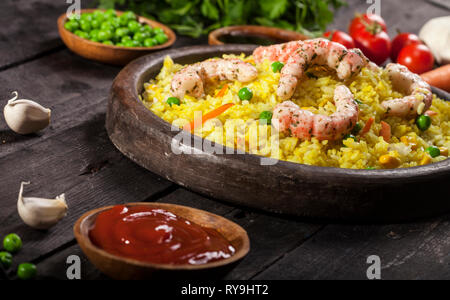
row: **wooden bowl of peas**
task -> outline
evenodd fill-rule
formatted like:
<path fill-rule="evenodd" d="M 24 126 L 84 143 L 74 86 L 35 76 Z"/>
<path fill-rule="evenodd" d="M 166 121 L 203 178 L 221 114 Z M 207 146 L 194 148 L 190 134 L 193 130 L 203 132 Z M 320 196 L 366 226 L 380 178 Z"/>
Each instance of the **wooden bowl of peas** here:
<path fill-rule="evenodd" d="M 170 47 L 176 41 L 176 35 L 170 28 L 158 22 L 136 15 L 130 11 L 125 12 L 113 10 L 87 9 L 82 9 L 79 16 L 73 15 L 67 16 L 65 13 L 58 18 L 58 30 L 61 38 L 67 47 L 75 53 L 88 59 L 115 65 L 125 65 L 129 62 L 139 57 L 158 50 Z"/>

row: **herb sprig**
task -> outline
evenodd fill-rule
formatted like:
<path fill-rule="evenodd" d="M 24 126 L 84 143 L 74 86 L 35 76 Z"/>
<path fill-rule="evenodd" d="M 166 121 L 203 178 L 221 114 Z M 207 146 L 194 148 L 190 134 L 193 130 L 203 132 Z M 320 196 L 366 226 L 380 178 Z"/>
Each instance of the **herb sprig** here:
<path fill-rule="evenodd" d="M 333 21 L 333 11 L 346 4 L 343 0 L 98 0 L 98 7 L 103 8 L 129 9 L 140 15 L 160 21 L 168 25 L 180 34 L 194 37 L 198 37 L 220 27 L 233 25 L 252 24 L 277 27 L 297 31 L 312 36 L 318 36 L 325 30 L 327 25 Z"/>

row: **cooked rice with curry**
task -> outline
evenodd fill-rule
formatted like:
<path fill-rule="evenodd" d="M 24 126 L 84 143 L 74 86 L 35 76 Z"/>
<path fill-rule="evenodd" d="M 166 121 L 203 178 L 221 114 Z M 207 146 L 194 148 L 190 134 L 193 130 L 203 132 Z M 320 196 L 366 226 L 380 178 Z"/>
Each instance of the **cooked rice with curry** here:
<path fill-rule="evenodd" d="M 419 166 L 447 159 L 450 146 L 450 103 L 436 97 L 427 83 L 404 67 L 397 64 L 388 64 L 384 70 L 371 62 L 357 49 L 347 49 L 342 45 L 323 39 L 315 39 L 256 48 L 251 56 L 228 55 L 185 66 L 174 63 L 170 57 L 166 57 L 162 68 L 157 77 L 144 85 L 143 102 L 151 111 L 166 121 L 214 142 L 254 154 L 309 165 L 359 169 L 383 169 Z"/>

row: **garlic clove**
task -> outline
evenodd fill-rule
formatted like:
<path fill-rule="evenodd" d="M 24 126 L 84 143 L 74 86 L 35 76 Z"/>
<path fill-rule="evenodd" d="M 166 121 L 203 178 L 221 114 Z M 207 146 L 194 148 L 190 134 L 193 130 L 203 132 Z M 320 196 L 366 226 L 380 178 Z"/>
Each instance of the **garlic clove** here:
<path fill-rule="evenodd" d="M 67 213 L 68 208 L 66 203 L 64 194 L 58 196 L 54 199 L 50 199 L 31 197 L 23 197 L 23 186 L 31 183 L 29 182 L 22 182 L 19 193 L 17 206 L 19 215 L 26 225 L 38 229 L 47 229 L 53 226 L 61 220 Z"/>
<path fill-rule="evenodd" d="M 419 33 L 420 39 L 429 47 L 433 54 L 435 58 L 437 63 L 442 65 L 450 63 L 450 16 L 445 16 L 443 17 L 433 18 L 426 23 L 421 29 Z"/>
<path fill-rule="evenodd" d="M 37 132 L 45 128 L 50 124 L 51 110 L 42 106 L 39 104 L 31 100 L 22 99 L 18 99 L 18 93 L 14 91 L 15 96 L 9 100 L 7 104 L 4 108 L 4 115 L 7 125 L 15 132 L 21 134 L 28 134 Z"/>

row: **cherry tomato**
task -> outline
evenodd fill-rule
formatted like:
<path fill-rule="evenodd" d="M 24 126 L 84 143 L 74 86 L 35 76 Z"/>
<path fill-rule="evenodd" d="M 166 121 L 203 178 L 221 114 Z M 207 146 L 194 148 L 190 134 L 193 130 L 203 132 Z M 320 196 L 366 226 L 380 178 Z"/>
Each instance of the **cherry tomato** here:
<path fill-rule="evenodd" d="M 381 16 L 374 14 L 357 14 L 350 24 L 349 29 L 349 33 L 352 37 L 355 32 L 356 32 L 360 30 L 369 26 L 376 26 L 380 27 L 382 31 L 387 32 L 387 28 L 386 24 L 384 20 Z"/>
<path fill-rule="evenodd" d="M 410 33 L 399 33 L 392 42 L 391 47 L 391 53 L 390 55 L 392 62 L 396 62 L 398 56 L 401 50 L 406 46 L 414 43 L 418 44 L 422 43 L 418 36 L 414 34 Z"/>
<path fill-rule="evenodd" d="M 434 58 L 429 48 L 422 44 L 415 44 L 413 43 L 403 48 L 398 55 L 397 62 L 405 66 L 412 72 L 419 74 L 429 71 L 433 68 L 434 62 Z"/>
<path fill-rule="evenodd" d="M 340 43 L 344 46 L 349 49 L 355 48 L 355 45 L 352 37 L 346 33 L 342 31 L 334 30 L 336 31 L 329 31 L 324 34 L 324 37 L 334 42 Z"/>
<path fill-rule="evenodd" d="M 390 54 L 391 43 L 389 37 L 387 33 L 379 29 L 374 29 L 378 31 L 370 31 L 370 29 L 363 28 L 353 33 L 352 37 L 354 40 L 356 48 L 358 48 L 372 61 L 379 65 L 386 61 Z"/>

